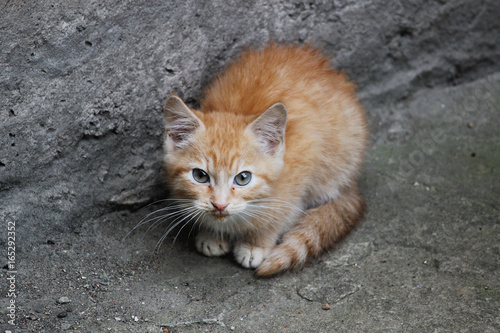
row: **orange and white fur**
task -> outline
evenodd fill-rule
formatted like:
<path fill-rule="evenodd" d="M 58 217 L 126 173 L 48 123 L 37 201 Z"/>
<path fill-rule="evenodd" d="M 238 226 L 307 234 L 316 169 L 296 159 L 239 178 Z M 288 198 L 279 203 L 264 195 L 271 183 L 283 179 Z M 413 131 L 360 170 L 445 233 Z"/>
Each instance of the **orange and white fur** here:
<path fill-rule="evenodd" d="M 330 248 L 353 228 L 363 215 L 365 204 L 356 184 L 367 141 L 367 126 L 364 111 L 355 95 L 355 86 L 347 80 L 345 75 L 332 69 L 327 58 L 308 46 L 277 46 L 271 43 L 265 50 L 248 50 L 210 85 L 201 102 L 199 111 L 188 108 L 177 95 L 169 96 L 165 106 L 165 161 L 167 181 L 175 197 L 180 199 L 187 218 L 200 227 L 195 242 L 197 250 L 207 256 L 221 256 L 232 250 L 237 262 L 247 268 L 255 268 L 258 276 L 271 276 L 303 264 L 310 258 L 318 255 Z"/>

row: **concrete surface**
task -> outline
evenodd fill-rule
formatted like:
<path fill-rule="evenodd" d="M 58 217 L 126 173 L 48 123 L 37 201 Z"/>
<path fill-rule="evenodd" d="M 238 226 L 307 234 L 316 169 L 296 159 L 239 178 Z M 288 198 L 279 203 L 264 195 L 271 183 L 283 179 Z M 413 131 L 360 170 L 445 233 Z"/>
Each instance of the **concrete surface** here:
<path fill-rule="evenodd" d="M 414 1 L 389 2 L 380 0 L 354 1 L 159 1 L 37 1 L 4 1 L 0 3 L 0 291 L 0 329 L 18 332 L 160 332 L 167 327 L 171 332 L 226 331 L 313 332 L 499 332 L 499 184 L 500 8 L 498 0 Z M 357 230 L 334 250 L 303 269 L 271 280 L 256 280 L 251 272 L 238 267 L 230 258 L 206 259 L 193 251 L 186 232 L 173 244 L 168 238 L 157 255 L 152 254 L 163 227 L 148 233 L 143 228 L 122 240 L 141 218 L 163 205 L 143 206 L 165 197 L 161 174 L 162 103 L 173 90 L 195 107 L 206 83 L 247 45 L 262 46 L 271 38 L 280 42 L 310 42 L 323 48 L 337 67 L 347 72 L 356 82 L 370 118 L 373 143 L 367 157 L 361 185 L 370 211 Z M 15 224 L 15 263 L 9 267 L 9 229 Z M 16 328 L 8 324 L 11 300 L 15 300 Z M 15 299 L 9 296 L 12 280 L 14 276 Z"/>
<path fill-rule="evenodd" d="M 173 243 L 173 236 L 167 239 L 156 256 L 152 252 L 164 229 L 146 233 L 144 228 L 123 239 L 142 216 L 162 207 L 161 203 L 133 213 L 121 211 L 85 221 L 80 229 L 35 247 L 30 256 L 18 261 L 18 322 L 22 332 L 161 332 L 165 328 L 172 332 L 498 332 L 500 328 L 500 265 L 499 201 L 500 193 L 500 73 L 468 84 L 420 92 L 413 100 L 391 106 L 401 117 L 396 130 L 376 134 L 365 165 L 362 186 L 370 211 L 358 228 L 331 252 L 310 262 L 306 268 L 271 279 L 256 280 L 251 271 L 239 267 L 229 258 L 206 258 L 193 251 L 186 232 Z M 71 303 L 58 304 L 60 297 L 68 297 Z M 6 308 L 8 299 L 2 298 L 2 308 Z M 327 302 L 330 310 L 322 309 Z M 4 270 L 1 279 L 7 278 Z"/>

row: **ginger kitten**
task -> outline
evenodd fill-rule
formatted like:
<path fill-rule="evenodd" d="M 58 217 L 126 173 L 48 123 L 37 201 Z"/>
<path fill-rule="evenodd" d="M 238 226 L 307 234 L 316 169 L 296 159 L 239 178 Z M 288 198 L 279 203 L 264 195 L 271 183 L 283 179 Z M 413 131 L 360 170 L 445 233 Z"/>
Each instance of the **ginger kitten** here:
<path fill-rule="evenodd" d="M 246 268 L 255 268 L 258 276 L 270 276 L 303 264 L 310 258 L 318 255 L 330 248 L 353 228 L 363 215 L 365 204 L 358 189 L 357 180 L 367 141 L 367 125 L 363 109 L 355 95 L 355 86 L 347 80 L 345 75 L 330 68 L 328 59 L 309 46 L 287 47 L 272 44 L 263 50 L 246 52 L 210 85 L 201 103 L 200 111 L 189 109 L 178 96 L 171 95 L 165 103 L 166 134 L 164 144 L 167 182 L 179 203 L 179 219 L 192 221 L 199 229 L 195 242 L 197 250 L 207 256 L 221 256 L 232 250 L 236 261 Z"/>

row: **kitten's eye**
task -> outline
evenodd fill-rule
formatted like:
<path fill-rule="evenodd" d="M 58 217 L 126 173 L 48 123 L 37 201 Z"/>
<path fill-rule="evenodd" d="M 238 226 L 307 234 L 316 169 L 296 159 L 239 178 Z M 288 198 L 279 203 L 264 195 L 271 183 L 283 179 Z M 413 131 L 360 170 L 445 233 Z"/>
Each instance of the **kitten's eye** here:
<path fill-rule="evenodd" d="M 234 181 L 237 185 L 242 186 L 243 186 L 247 185 L 250 181 L 252 177 L 252 175 L 250 172 L 244 171 L 235 176 Z"/>
<path fill-rule="evenodd" d="M 192 172 L 193 177 L 197 182 L 202 183 L 208 183 L 210 178 L 209 178 L 208 174 L 204 171 L 196 168 L 197 169 L 193 169 Z"/>

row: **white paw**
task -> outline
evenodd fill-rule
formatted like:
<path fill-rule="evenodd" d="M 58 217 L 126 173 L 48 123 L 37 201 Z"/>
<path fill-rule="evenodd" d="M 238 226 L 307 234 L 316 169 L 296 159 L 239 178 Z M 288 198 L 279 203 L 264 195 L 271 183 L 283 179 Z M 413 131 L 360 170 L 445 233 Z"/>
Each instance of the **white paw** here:
<path fill-rule="evenodd" d="M 203 231 L 201 231 L 197 234 L 195 242 L 196 248 L 200 253 L 210 257 L 213 256 L 220 256 L 225 254 L 230 251 L 230 244 L 226 240 L 214 238 L 212 235 Z"/>
<path fill-rule="evenodd" d="M 264 260 L 270 251 L 270 248 L 259 247 L 251 246 L 247 244 L 239 243 L 241 244 L 236 245 L 234 251 L 234 255 L 237 262 L 246 268 L 255 268 L 259 266 Z"/>

